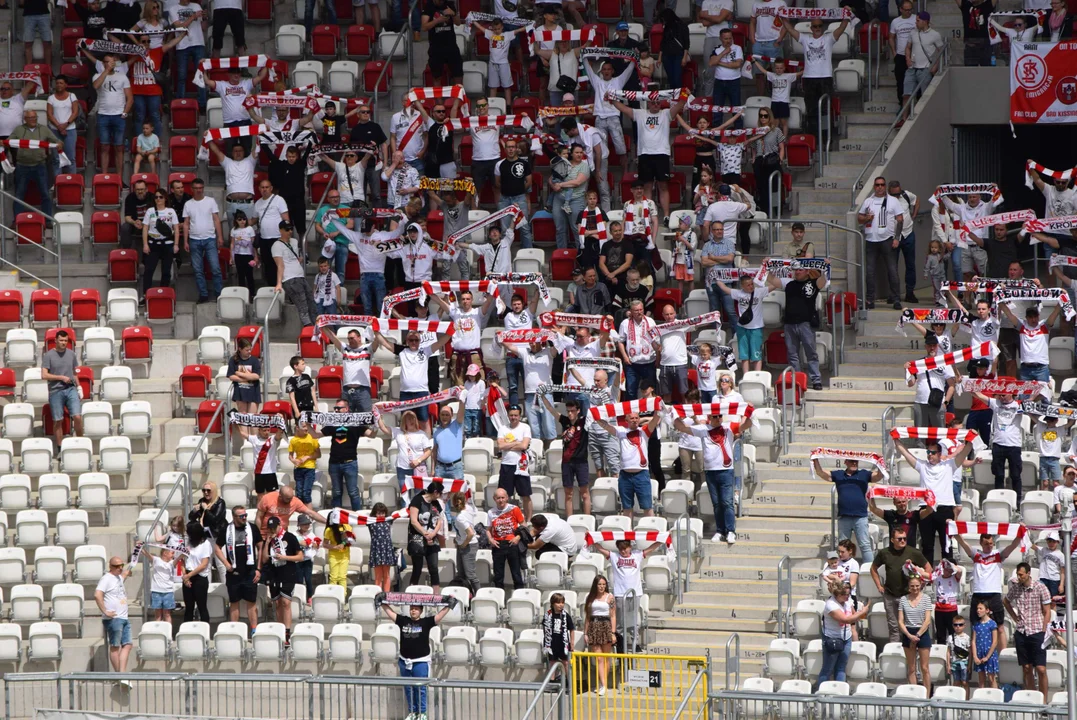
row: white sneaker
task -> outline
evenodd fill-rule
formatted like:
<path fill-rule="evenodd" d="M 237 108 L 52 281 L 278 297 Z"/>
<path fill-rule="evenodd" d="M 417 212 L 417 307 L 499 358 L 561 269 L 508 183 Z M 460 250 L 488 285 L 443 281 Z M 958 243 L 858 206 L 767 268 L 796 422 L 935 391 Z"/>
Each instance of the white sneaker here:
<path fill-rule="evenodd" d="M 415 713 L 411 713 L 406 716 L 405 720 L 416 720 L 417 714 Z"/>
<path fill-rule="evenodd" d="M 606 688 L 601 686 L 598 690 L 597 694 L 600 696 L 604 696 L 606 693 Z"/>
<path fill-rule="evenodd" d="M 721 542 L 725 539 L 722 533 L 718 532 L 713 535 L 711 539 L 712 542 Z"/>
<path fill-rule="evenodd" d="M 726 537 L 726 542 L 730 545 L 736 544 L 736 536 L 735 532 L 729 532 Z"/>

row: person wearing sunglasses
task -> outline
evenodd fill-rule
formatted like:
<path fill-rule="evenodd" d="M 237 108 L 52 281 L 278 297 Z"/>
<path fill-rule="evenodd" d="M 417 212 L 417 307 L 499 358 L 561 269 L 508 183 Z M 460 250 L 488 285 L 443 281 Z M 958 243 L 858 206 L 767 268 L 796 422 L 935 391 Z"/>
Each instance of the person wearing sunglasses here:
<path fill-rule="evenodd" d="M 108 572 L 99 580 L 94 593 L 94 599 L 101 614 L 105 635 L 109 648 L 108 654 L 113 671 L 120 673 L 126 672 L 128 659 L 132 646 L 127 597 L 124 582 L 131 574 L 131 568 L 125 568 L 124 560 L 116 555 L 109 559 Z M 129 685 L 128 681 L 121 681 L 121 684 Z"/>
<path fill-rule="evenodd" d="M 820 19 L 813 19 L 810 24 L 811 37 L 806 37 L 791 24 L 787 18 L 781 18 L 787 33 L 796 41 L 800 41 L 804 49 L 804 64 L 803 85 L 805 102 L 808 109 L 805 125 L 809 134 L 817 131 L 817 109 L 820 99 L 825 95 L 834 96 L 832 55 L 834 46 L 845 31 L 849 23 L 849 18 L 845 16 L 832 32 L 824 32 L 824 22 Z"/>
<path fill-rule="evenodd" d="M 962 444 L 953 455 L 944 458 L 939 443 L 931 442 L 927 445 L 927 460 L 918 459 L 900 443 L 895 443 L 899 452 L 914 471 L 918 472 L 920 479 L 919 487 L 933 492 L 935 500 L 934 511 L 921 519 L 919 525 L 922 552 L 928 558 L 934 558 L 935 536 L 939 537 L 941 545 L 941 554 L 943 558 L 953 561 L 954 557 L 953 546 L 949 539 L 947 523 L 955 517 L 954 509 L 957 504 L 954 494 L 953 483 L 955 477 L 961 477 L 962 465 L 973 450 L 972 442 Z"/>
<path fill-rule="evenodd" d="M 143 299 L 139 302 L 144 303 L 146 295 L 153 286 L 153 276 L 159 264 L 161 268 L 161 276 L 160 287 L 170 287 L 171 281 L 173 259 L 179 250 L 179 219 L 176 212 L 170 205 L 168 195 L 164 188 L 160 188 L 155 191 L 153 198 L 153 206 L 146 211 L 142 225 L 142 245 L 145 267 L 143 275 Z"/>
<path fill-rule="evenodd" d="M 932 565 L 924 555 L 909 544 L 906 531 L 898 526 L 891 530 L 889 546 L 877 553 L 871 565 L 871 577 L 883 599 L 883 603 L 886 616 L 889 642 L 898 643 L 902 637 L 899 624 L 899 600 L 908 593 L 908 582 L 911 575 L 920 577 L 923 582 L 930 581 L 932 574 Z M 880 566 L 885 568 L 886 580 L 882 580 L 879 571 Z"/>
<path fill-rule="evenodd" d="M 901 205 L 887 193 L 887 182 L 883 176 L 874 178 L 872 194 L 864 200 L 857 214 L 858 223 L 864 227 L 865 244 L 864 257 L 866 277 L 866 296 L 865 301 L 867 309 L 874 309 L 876 297 L 876 266 L 881 258 L 885 261 L 888 283 L 888 302 L 896 309 L 901 310 L 897 266 L 900 233 L 905 221 Z"/>
<path fill-rule="evenodd" d="M 376 148 L 376 155 L 383 165 L 388 165 L 390 161 L 388 137 L 380 124 L 374 121 L 371 105 L 365 101 L 361 101 L 345 116 L 349 118 L 354 114 L 357 118 L 356 124 L 351 128 L 349 142 L 354 145 L 363 145 L 369 147 Z M 371 161 L 366 164 L 364 175 L 367 199 L 375 206 L 380 205 L 381 193 L 379 178 L 380 172 L 377 168 L 377 162 Z"/>

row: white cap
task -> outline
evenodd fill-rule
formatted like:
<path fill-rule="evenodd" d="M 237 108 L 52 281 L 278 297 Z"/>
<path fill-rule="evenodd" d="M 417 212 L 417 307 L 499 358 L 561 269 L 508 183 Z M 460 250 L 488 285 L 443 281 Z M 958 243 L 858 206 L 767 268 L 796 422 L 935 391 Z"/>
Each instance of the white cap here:
<path fill-rule="evenodd" d="M 1050 530 L 1043 534 L 1043 538 L 1045 541 L 1048 540 L 1060 541 L 1059 533 L 1055 530 Z"/>

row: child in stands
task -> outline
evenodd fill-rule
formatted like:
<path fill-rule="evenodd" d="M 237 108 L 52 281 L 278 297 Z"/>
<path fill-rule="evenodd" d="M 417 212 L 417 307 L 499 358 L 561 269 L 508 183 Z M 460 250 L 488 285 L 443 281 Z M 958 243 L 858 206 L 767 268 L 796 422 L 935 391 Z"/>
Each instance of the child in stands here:
<path fill-rule="evenodd" d="M 396 552 L 392 543 L 391 533 L 392 523 L 384 520 L 388 514 L 387 506 L 383 503 L 379 502 L 372 507 L 372 513 L 375 518 L 384 521 L 368 524 L 368 528 L 371 536 L 370 555 L 370 564 L 374 574 L 374 584 L 378 585 L 385 592 L 390 591 L 391 581 L 391 569 L 396 560 Z"/>

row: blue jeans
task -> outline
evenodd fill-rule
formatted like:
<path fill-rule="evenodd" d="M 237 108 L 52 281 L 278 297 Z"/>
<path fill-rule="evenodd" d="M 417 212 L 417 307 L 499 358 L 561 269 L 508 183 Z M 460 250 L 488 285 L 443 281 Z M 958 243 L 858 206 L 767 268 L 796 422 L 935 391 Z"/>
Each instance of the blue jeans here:
<path fill-rule="evenodd" d="M 342 397 L 347 400 L 349 407 L 349 412 L 368 412 L 372 411 L 372 403 L 371 388 L 366 386 L 347 386 L 342 391 Z"/>
<path fill-rule="evenodd" d="M 106 637 L 108 644 L 112 647 L 121 647 L 132 644 L 130 623 L 128 618 L 109 618 L 105 617 L 103 623 Z"/>
<path fill-rule="evenodd" d="M 213 290 L 215 295 L 220 295 L 222 288 L 223 280 L 219 263 L 216 238 L 191 238 L 189 242 L 192 264 L 199 297 L 209 297 L 209 292 L 204 272 L 204 265 L 207 258 L 209 263 L 213 282 Z"/>
<path fill-rule="evenodd" d="M 634 400 L 638 398 L 641 381 L 648 381 L 657 388 L 656 383 L 656 374 L 654 361 L 647 363 L 629 363 L 624 366 L 626 385 L 626 400 Z"/>
<path fill-rule="evenodd" d="M 738 317 L 731 295 L 723 292 L 715 286 L 706 286 L 711 311 L 723 310 L 729 325 L 731 333 L 735 333 L 739 326 Z"/>
<path fill-rule="evenodd" d="M 567 249 L 569 245 L 570 228 L 572 232 L 572 246 L 576 246 L 575 235 L 575 227 L 574 222 L 579 213 L 585 208 L 585 197 L 581 196 L 566 203 L 563 198 L 563 193 L 554 193 L 552 203 L 552 212 L 556 233 L 556 248 L 561 249 Z M 571 209 L 571 213 L 566 213 L 563 208 L 567 204 Z"/>
<path fill-rule="evenodd" d="M 875 557 L 868 530 L 868 517 L 838 516 L 838 530 L 839 540 L 848 539 L 854 535 L 861 555 L 860 563 L 871 563 Z"/>
<path fill-rule="evenodd" d="M 346 488 L 350 501 L 352 510 L 358 510 L 362 507 L 361 490 L 358 484 L 357 462 L 353 460 L 341 463 L 329 463 L 328 470 L 332 486 L 331 507 L 342 507 L 344 489 Z"/>
<path fill-rule="evenodd" d="M 178 80 L 177 97 L 182 99 L 186 97 L 186 82 L 188 71 L 188 61 L 192 61 L 196 68 L 205 56 L 205 45 L 198 45 L 176 50 L 176 71 Z M 207 91 L 205 87 L 198 89 L 198 104 L 201 109 L 205 108 L 207 100 Z"/>
<path fill-rule="evenodd" d="M 384 273 L 362 272 L 360 279 L 360 294 L 364 309 L 370 315 L 380 315 L 382 303 L 386 294 L 386 285 Z"/>
<path fill-rule="evenodd" d="M 734 493 L 735 483 L 734 470 L 730 468 L 725 470 L 705 470 L 705 477 L 714 510 L 717 532 L 723 534 L 735 532 L 736 522 L 734 502 Z"/>
<path fill-rule="evenodd" d="M 76 173 L 76 146 L 78 134 L 77 127 L 73 124 L 67 128 L 66 132 L 62 133 L 56 128 L 50 125 L 50 129 L 63 141 L 64 149 L 64 153 L 72 164 L 66 167 L 66 172 L 72 173 Z M 59 155 L 55 156 L 55 169 L 54 174 L 60 174 Z"/>
<path fill-rule="evenodd" d="M 662 60 L 663 66 L 668 82 L 668 87 L 675 88 L 681 87 L 681 81 L 683 73 L 683 67 L 681 63 L 683 57 L 683 53 L 662 53 Z"/>
<path fill-rule="evenodd" d="M 49 391 L 48 400 L 51 413 L 55 422 L 62 422 L 65 408 L 72 418 L 81 416 L 81 400 L 79 397 L 79 391 L 77 385 L 72 385 L 62 389 Z"/>
<path fill-rule="evenodd" d="M 325 315 L 336 315 L 338 311 L 337 304 L 334 300 L 328 303 L 316 303 L 318 316 Z"/>
<path fill-rule="evenodd" d="M 618 475 L 618 484 L 622 510 L 632 510 L 635 504 L 634 499 L 636 499 L 641 510 L 650 510 L 653 506 L 653 500 L 650 481 L 650 474 L 646 468 L 635 472 L 621 470 Z"/>
<path fill-rule="evenodd" d="M 823 655 L 822 666 L 816 687 L 823 682 L 831 680 L 842 682 L 846 680 L 846 667 L 851 648 L 851 638 L 845 639 L 823 637 Z"/>
<path fill-rule="evenodd" d="M 158 137 L 162 137 L 161 112 L 161 101 L 162 97 L 159 95 L 134 95 L 134 104 L 135 128 L 138 133 L 142 133 L 142 126 L 145 121 L 151 122 Z"/>
<path fill-rule="evenodd" d="M 406 686 L 404 691 L 409 713 L 416 713 L 425 714 L 427 710 L 427 688 L 423 686 L 418 687 Z M 398 662 L 400 677 L 413 677 L 424 678 L 429 677 L 429 662 L 413 662 L 410 671 L 401 658 Z"/>
<path fill-rule="evenodd" d="M 52 215 L 53 209 L 50 188 L 48 168 L 47 162 L 42 164 L 28 166 L 16 164 L 15 169 L 15 196 L 20 199 L 25 197 L 29 183 L 33 182 L 37 186 L 41 199 L 41 212 L 47 215 Z M 30 212 L 36 209 L 22 203 L 15 203 L 15 214 L 22 212 Z"/>
<path fill-rule="evenodd" d="M 1049 365 L 1043 364 L 1035 364 L 1023 363 L 1019 365 L 1018 372 L 1019 378 L 1023 381 L 1035 381 L 1050 382 L 1050 372 Z"/>
<path fill-rule="evenodd" d="M 462 459 L 449 463 L 444 463 L 440 461 L 435 461 L 435 476 L 444 478 L 455 479 L 462 479 L 464 474 L 463 471 L 463 461 Z"/>
<path fill-rule="evenodd" d="M 464 418 L 465 430 L 465 435 L 467 438 L 478 437 L 482 434 L 481 426 L 482 422 L 482 409 L 466 409 Z"/>
<path fill-rule="evenodd" d="M 336 243 L 335 252 L 333 260 L 334 271 L 342 282 L 345 277 L 347 261 L 349 253 L 349 249 L 347 244 Z"/>
<path fill-rule="evenodd" d="M 902 255 L 904 260 L 905 282 L 905 291 L 906 295 L 914 293 L 916 285 L 916 237 L 914 231 L 910 235 L 899 242 L 898 252 Z"/>
<path fill-rule="evenodd" d="M 955 246 L 951 253 L 951 261 L 950 259 L 953 280 L 959 282 L 963 280 L 962 265 L 962 257 L 963 249 Z"/>
<path fill-rule="evenodd" d="M 498 208 L 503 209 L 511 205 L 515 205 L 526 214 L 528 208 L 527 197 L 524 195 L 508 196 L 503 195 L 498 202 Z M 520 238 L 520 243 L 519 247 L 526 248 L 533 248 L 533 237 L 530 222 L 530 218 L 526 218 L 526 222 L 517 230 Z M 502 220 L 502 229 L 506 229 L 511 221 L 508 217 Z"/>
<path fill-rule="evenodd" d="M 313 593 L 312 573 L 313 569 L 313 564 L 312 560 L 304 560 L 296 563 L 296 585 L 303 585 L 306 589 L 307 597 L 312 597 Z"/>
<path fill-rule="evenodd" d="M 113 115 L 102 115 L 99 111 L 97 120 L 98 132 L 98 137 L 101 145 L 123 146 L 126 127 L 126 119 L 119 114 Z"/>
<path fill-rule="evenodd" d="M 293 472 L 295 484 L 295 496 L 304 503 L 310 504 L 313 485 L 315 477 L 315 468 L 300 468 L 296 467 Z"/>
<path fill-rule="evenodd" d="M 515 355 L 511 355 L 506 361 L 506 372 L 510 405 L 515 405 L 519 403 L 519 389 L 523 381 L 524 369 L 523 360 Z"/>
<path fill-rule="evenodd" d="M 334 0 L 324 0 L 323 5 L 324 16 L 321 18 L 324 24 L 335 25 L 339 24 L 338 23 Z M 313 24 L 313 20 L 314 10 L 318 0 L 306 0 L 305 4 L 304 21 L 307 37 L 311 35 Z"/>
<path fill-rule="evenodd" d="M 534 437 L 552 441 L 556 436 L 556 419 L 545 407 L 538 395 L 534 393 L 526 393 L 525 401 L 527 420 Z"/>
<path fill-rule="evenodd" d="M 715 79 L 713 87 L 713 104 L 720 105 L 737 106 L 741 104 L 741 93 L 740 80 L 723 80 Z M 733 127 L 740 129 L 744 125 L 742 119 L 738 119 Z M 720 121 L 720 117 L 714 117 L 712 121 L 716 124 Z"/>

